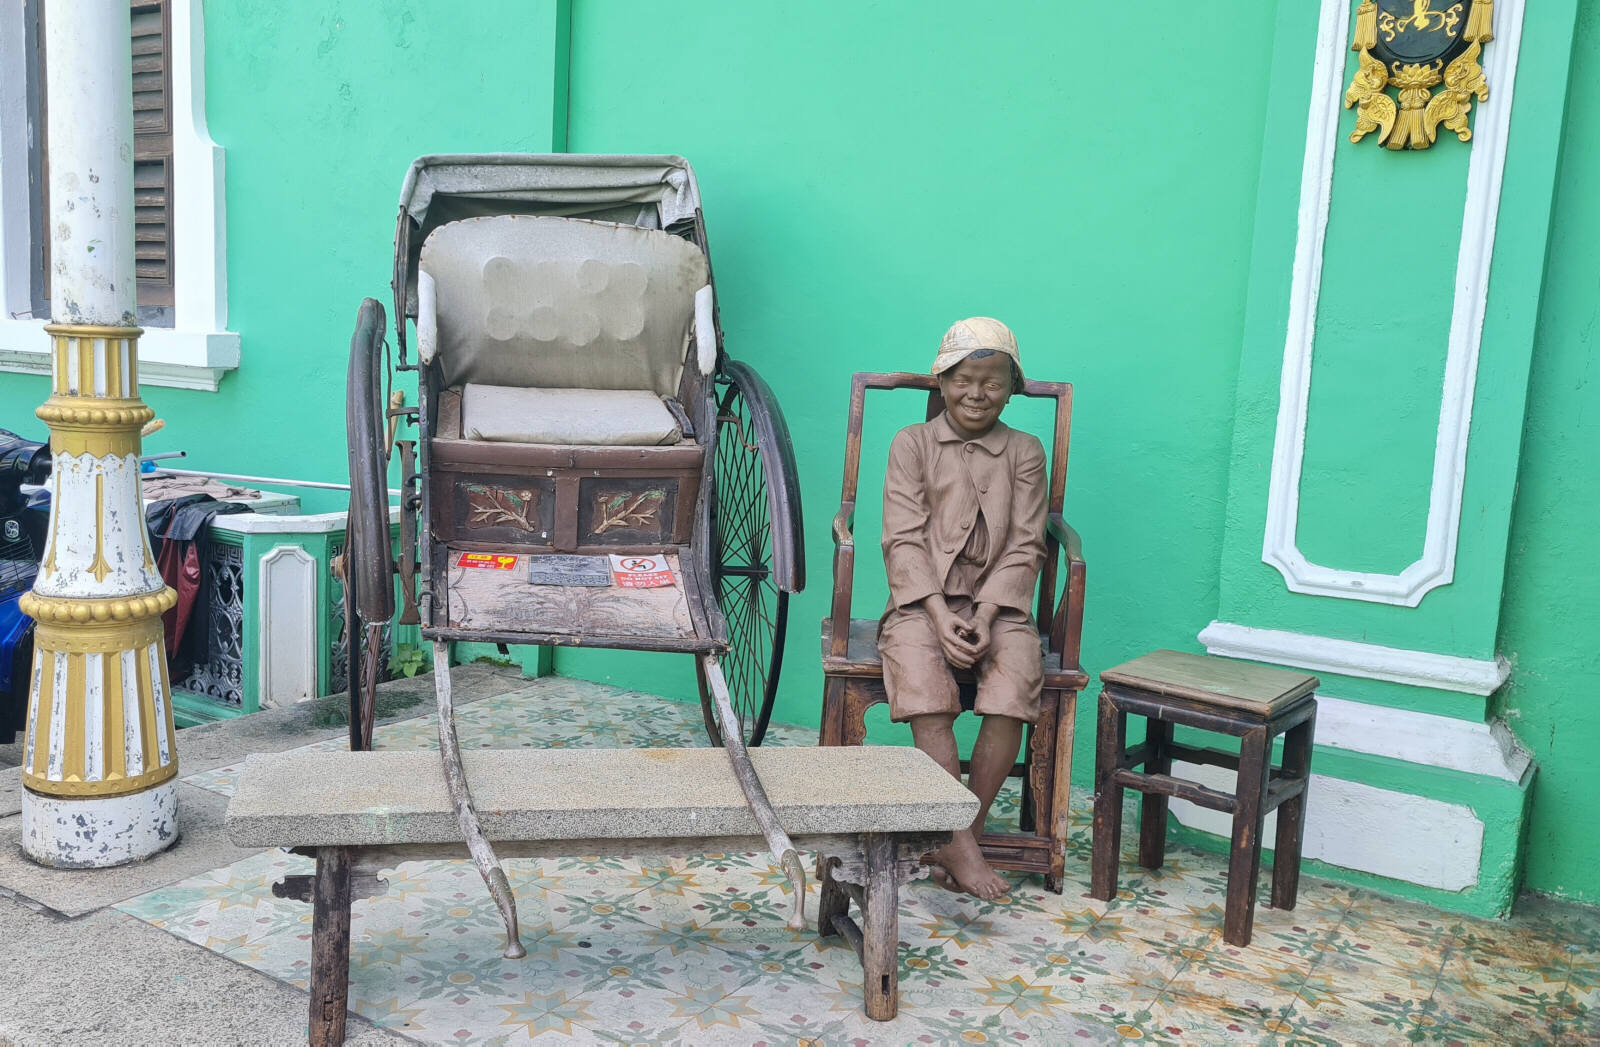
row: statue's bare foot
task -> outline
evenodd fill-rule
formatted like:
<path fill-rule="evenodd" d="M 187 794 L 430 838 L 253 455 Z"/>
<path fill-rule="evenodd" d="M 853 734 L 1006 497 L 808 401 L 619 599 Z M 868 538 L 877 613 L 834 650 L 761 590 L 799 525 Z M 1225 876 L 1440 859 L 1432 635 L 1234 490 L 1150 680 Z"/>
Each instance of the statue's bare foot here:
<path fill-rule="evenodd" d="M 977 897 L 990 900 L 1009 894 L 1009 884 L 990 867 L 984 859 L 975 839 L 968 830 L 955 833 L 950 844 L 936 852 L 934 858 L 938 867 L 942 867 L 961 889 Z"/>

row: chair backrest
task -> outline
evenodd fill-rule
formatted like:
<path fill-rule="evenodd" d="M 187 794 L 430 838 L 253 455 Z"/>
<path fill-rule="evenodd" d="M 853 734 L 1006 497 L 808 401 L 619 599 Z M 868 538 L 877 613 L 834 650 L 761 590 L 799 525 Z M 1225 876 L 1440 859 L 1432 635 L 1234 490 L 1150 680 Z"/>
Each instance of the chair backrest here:
<path fill-rule="evenodd" d="M 836 539 L 850 536 L 857 500 L 865 403 L 867 390 L 913 389 L 927 393 L 926 419 L 932 420 L 946 408 L 935 375 L 905 372 L 883 373 L 859 372 L 852 377 L 840 512 L 835 521 Z M 1020 396 L 1053 400 L 1055 409 L 1051 438 L 1047 442 L 1049 483 L 1046 513 L 1059 521 L 1063 507 L 1070 438 L 1072 387 L 1069 383 L 1026 381 Z M 1050 629 L 1053 649 L 1061 650 L 1065 621 L 1060 608 L 1055 608 L 1060 543 L 1056 527 L 1047 530 L 1047 556 L 1041 573 L 1036 620 Z M 841 544 L 835 563 L 835 590 L 831 616 L 833 655 L 843 656 L 848 635 L 853 585 L 854 550 L 853 539 Z"/>
<path fill-rule="evenodd" d="M 708 283 L 708 262 L 699 247 L 665 231 L 588 220 L 528 215 L 498 215 L 451 222 L 432 231 L 420 252 L 420 271 L 431 278 L 436 322 L 435 356 L 447 387 L 473 382 L 498 386 L 650 390 L 661 396 L 676 396 L 692 332 L 696 291 Z"/>

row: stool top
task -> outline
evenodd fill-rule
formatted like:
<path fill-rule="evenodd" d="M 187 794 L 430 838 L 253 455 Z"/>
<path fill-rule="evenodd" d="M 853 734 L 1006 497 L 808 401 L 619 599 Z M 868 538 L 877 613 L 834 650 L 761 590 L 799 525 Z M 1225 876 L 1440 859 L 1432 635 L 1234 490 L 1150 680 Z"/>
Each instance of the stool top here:
<path fill-rule="evenodd" d="M 1263 713 L 1269 713 L 1311 693 L 1321 684 L 1317 677 L 1214 656 L 1159 650 L 1101 672 L 1102 683 L 1112 683 L 1194 701 Z"/>

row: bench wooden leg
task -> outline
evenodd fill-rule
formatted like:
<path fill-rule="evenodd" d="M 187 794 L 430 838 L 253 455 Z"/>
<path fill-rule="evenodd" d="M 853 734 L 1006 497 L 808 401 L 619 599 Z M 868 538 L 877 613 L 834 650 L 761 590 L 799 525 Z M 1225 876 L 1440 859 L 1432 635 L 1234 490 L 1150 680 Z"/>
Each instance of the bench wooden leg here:
<path fill-rule="evenodd" d="M 1123 787 L 1114 783 L 1114 775 L 1121 765 L 1125 749 L 1126 715 L 1111 697 L 1101 695 L 1098 719 L 1090 896 L 1109 902 L 1116 894 L 1121 840 Z"/>
<path fill-rule="evenodd" d="M 835 860 L 824 859 L 820 879 L 823 895 L 819 908 L 819 929 L 823 935 L 841 934 L 862 960 L 864 1011 L 869 1018 L 883 1022 L 895 1018 L 898 1008 L 899 887 L 927 874 L 921 859 L 949 842 L 950 833 L 920 834 L 865 833 L 857 837 L 858 847 L 853 853 L 835 856 Z M 860 925 L 849 917 L 847 901 L 855 901 L 860 913 Z"/>
<path fill-rule="evenodd" d="M 820 896 L 818 905 L 817 926 L 819 938 L 825 938 L 835 936 L 841 933 L 835 925 L 835 918 L 848 915 L 850 897 L 847 888 L 833 874 L 837 863 L 829 856 L 820 854 L 817 866 L 817 878 Z"/>
<path fill-rule="evenodd" d="M 348 849 L 335 847 L 318 849 L 313 894 L 314 912 L 310 992 L 309 1041 L 312 1047 L 336 1047 L 344 1042 L 348 1001 L 350 938 L 350 853 Z"/>
<path fill-rule="evenodd" d="M 1261 835 L 1264 825 L 1264 807 L 1271 761 L 1271 735 L 1263 725 L 1242 736 L 1235 799 L 1225 910 L 1224 940 L 1229 944 L 1241 947 L 1248 945 L 1251 939 L 1261 852 Z"/>
<path fill-rule="evenodd" d="M 864 839 L 867 882 L 864 886 L 863 939 L 862 951 L 864 1006 L 867 1017 L 880 1021 L 888 1021 L 896 1016 L 898 1008 L 898 893 L 900 878 L 894 837 L 887 834 L 865 834 Z"/>
<path fill-rule="evenodd" d="M 1290 729 L 1285 738 L 1282 774 L 1287 779 L 1299 778 L 1304 782 L 1299 793 L 1287 800 L 1279 807 L 1272 884 L 1271 903 L 1274 908 L 1292 910 L 1296 905 L 1300 870 L 1305 810 L 1314 733 L 1315 709 L 1304 723 Z"/>

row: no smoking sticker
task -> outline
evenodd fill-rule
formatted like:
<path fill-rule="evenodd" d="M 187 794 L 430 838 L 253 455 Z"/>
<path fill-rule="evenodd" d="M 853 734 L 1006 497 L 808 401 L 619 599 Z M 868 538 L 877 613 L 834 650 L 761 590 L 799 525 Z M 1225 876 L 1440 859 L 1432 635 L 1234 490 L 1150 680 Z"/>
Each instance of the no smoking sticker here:
<path fill-rule="evenodd" d="M 631 588 L 651 588 L 675 585 L 672 571 L 665 558 L 660 556 L 628 555 L 610 555 L 610 559 L 613 578 L 617 586 Z"/>

